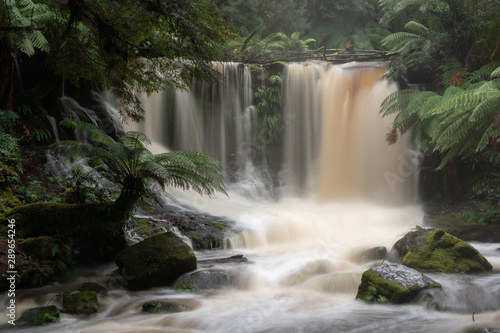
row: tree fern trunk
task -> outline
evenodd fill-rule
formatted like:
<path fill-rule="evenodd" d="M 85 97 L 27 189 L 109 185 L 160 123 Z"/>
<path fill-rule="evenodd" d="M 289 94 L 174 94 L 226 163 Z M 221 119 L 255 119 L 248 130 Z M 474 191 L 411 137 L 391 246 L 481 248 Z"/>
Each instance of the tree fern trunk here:
<path fill-rule="evenodd" d="M 122 226 L 125 221 L 132 213 L 135 205 L 137 201 L 141 196 L 144 192 L 144 186 L 143 182 L 139 179 L 135 178 L 127 178 L 124 183 L 122 190 L 118 198 L 112 206 L 111 209 L 111 214 L 112 222 Z"/>

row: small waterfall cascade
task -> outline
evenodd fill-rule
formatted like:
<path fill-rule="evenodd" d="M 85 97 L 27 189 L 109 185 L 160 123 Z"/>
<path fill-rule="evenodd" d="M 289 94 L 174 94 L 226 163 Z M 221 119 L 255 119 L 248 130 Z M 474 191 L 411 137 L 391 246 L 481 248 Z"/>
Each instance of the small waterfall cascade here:
<path fill-rule="evenodd" d="M 416 184 L 418 177 L 418 160 L 408 148 L 407 140 L 403 138 L 390 147 L 385 141 L 385 135 L 391 127 L 392 119 L 382 117 L 379 113 L 381 103 L 388 95 L 396 90 L 395 85 L 387 82 L 383 77 L 387 70 L 382 64 L 373 63 L 367 64 L 350 63 L 346 65 L 338 66 L 322 63 L 308 63 L 306 64 L 286 64 L 285 69 L 284 82 L 286 135 L 285 133 L 286 194 L 293 196 L 310 196 L 320 201 L 371 200 L 388 203 L 408 203 L 416 200 Z"/>

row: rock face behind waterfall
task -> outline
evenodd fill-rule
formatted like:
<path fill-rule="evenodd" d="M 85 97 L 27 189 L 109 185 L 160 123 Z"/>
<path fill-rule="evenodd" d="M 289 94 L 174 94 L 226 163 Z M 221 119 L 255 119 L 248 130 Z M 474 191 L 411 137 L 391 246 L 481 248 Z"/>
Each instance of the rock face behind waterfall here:
<path fill-rule="evenodd" d="M 418 269 L 427 270 L 445 273 L 465 273 L 478 272 L 492 269 L 492 265 L 473 247 L 466 242 L 459 239 L 439 229 L 428 229 L 418 228 L 418 230 L 410 232 L 397 242 L 391 250 L 389 256 L 389 260 L 401 263 L 406 266 Z"/>
<path fill-rule="evenodd" d="M 197 269 L 197 260 L 192 250 L 174 234 L 171 232 L 167 232 L 146 239 L 127 248 L 117 255 L 115 261 L 128 289 L 146 289 L 155 286 L 167 285 L 171 283 L 178 277 L 184 273 Z"/>
<path fill-rule="evenodd" d="M 441 285 L 428 277 L 411 268 L 396 263 L 396 265 L 381 265 L 370 269 L 363 273 L 361 283 L 358 288 L 356 299 L 371 302 L 387 303 L 387 302 L 399 304 L 410 302 L 421 290 L 430 288 L 441 287 Z"/>

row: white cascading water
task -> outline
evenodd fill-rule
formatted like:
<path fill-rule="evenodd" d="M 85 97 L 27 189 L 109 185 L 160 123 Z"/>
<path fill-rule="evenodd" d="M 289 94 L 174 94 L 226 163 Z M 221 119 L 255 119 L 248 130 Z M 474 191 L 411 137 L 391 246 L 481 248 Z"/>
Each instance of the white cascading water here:
<path fill-rule="evenodd" d="M 211 87 L 198 83 L 191 92 L 166 92 L 144 100 L 146 123 L 138 127 L 159 144 L 177 149 L 191 149 L 213 153 L 231 170 L 241 173 L 228 187 L 229 196 L 202 197 L 192 192 L 168 189 L 180 202 L 204 212 L 233 219 L 241 233 L 231 236 L 232 249 L 195 253 L 199 259 L 242 254 L 249 259 L 249 263 L 200 265 L 198 269 L 224 269 L 235 276 L 235 284 L 223 290 L 195 293 L 180 293 L 168 287 L 136 292 L 116 289 L 103 301 L 103 312 L 87 322 L 69 317 L 50 328 L 55 332 L 218 332 L 222 333 L 279 332 L 406 332 L 466 332 L 471 325 L 471 311 L 475 311 L 475 325 L 491 326 L 500 321 L 500 291 L 496 282 L 499 273 L 484 276 L 476 282 L 473 277 L 437 274 L 429 275 L 446 287 L 436 297 L 445 312 L 430 310 L 421 304 L 391 306 L 364 303 L 354 300 L 362 272 L 380 261 L 364 261 L 363 251 L 381 246 L 389 248 L 415 225 L 422 224 L 423 213 L 416 199 L 418 154 L 409 150 L 403 139 L 397 145 L 387 146 L 384 135 L 390 128 L 391 119 L 382 119 L 378 112 L 381 101 L 396 88 L 382 78 L 387 69 L 378 64 L 333 66 L 321 63 L 287 64 L 284 71 L 285 127 L 283 154 L 285 183 L 280 200 L 263 199 L 267 180 L 253 163 L 254 155 L 248 154 L 249 130 L 244 130 L 251 122 L 251 86 L 246 66 L 231 63 L 217 65 L 226 78 L 225 87 Z M 172 314 L 145 315 L 140 312 L 141 303 L 156 299 L 185 301 L 195 304 L 190 311 Z M 494 249 L 497 245 L 479 247 L 496 269 L 500 264 L 500 257 Z M 165 133 L 166 120 L 174 121 L 177 134 Z M 175 105 L 180 108 L 174 114 L 162 111 Z M 471 293 L 463 285 L 475 285 Z M 256 171 L 243 177 L 248 170 Z"/>

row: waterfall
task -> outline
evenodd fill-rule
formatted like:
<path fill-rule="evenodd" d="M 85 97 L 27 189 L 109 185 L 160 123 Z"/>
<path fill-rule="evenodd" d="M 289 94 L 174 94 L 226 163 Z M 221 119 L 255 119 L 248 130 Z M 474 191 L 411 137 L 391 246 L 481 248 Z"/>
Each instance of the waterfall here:
<path fill-rule="evenodd" d="M 383 118 L 379 113 L 380 106 L 385 97 L 396 90 L 395 85 L 387 82 L 383 77 L 387 70 L 382 64 L 351 64 L 336 66 L 323 63 L 286 64 L 284 80 L 285 116 L 286 127 L 285 154 L 287 187 L 286 194 L 294 196 L 309 195 L 320 201 L 353 200 L 364 200 L 388 203 L 407 203 L 416 200 L 415 188 L 418 177 L 418 161 L 414 159 L 405 138 L 390 146 L 385 141 L 385 135 L 391 127 L 392 118 Z"/>

